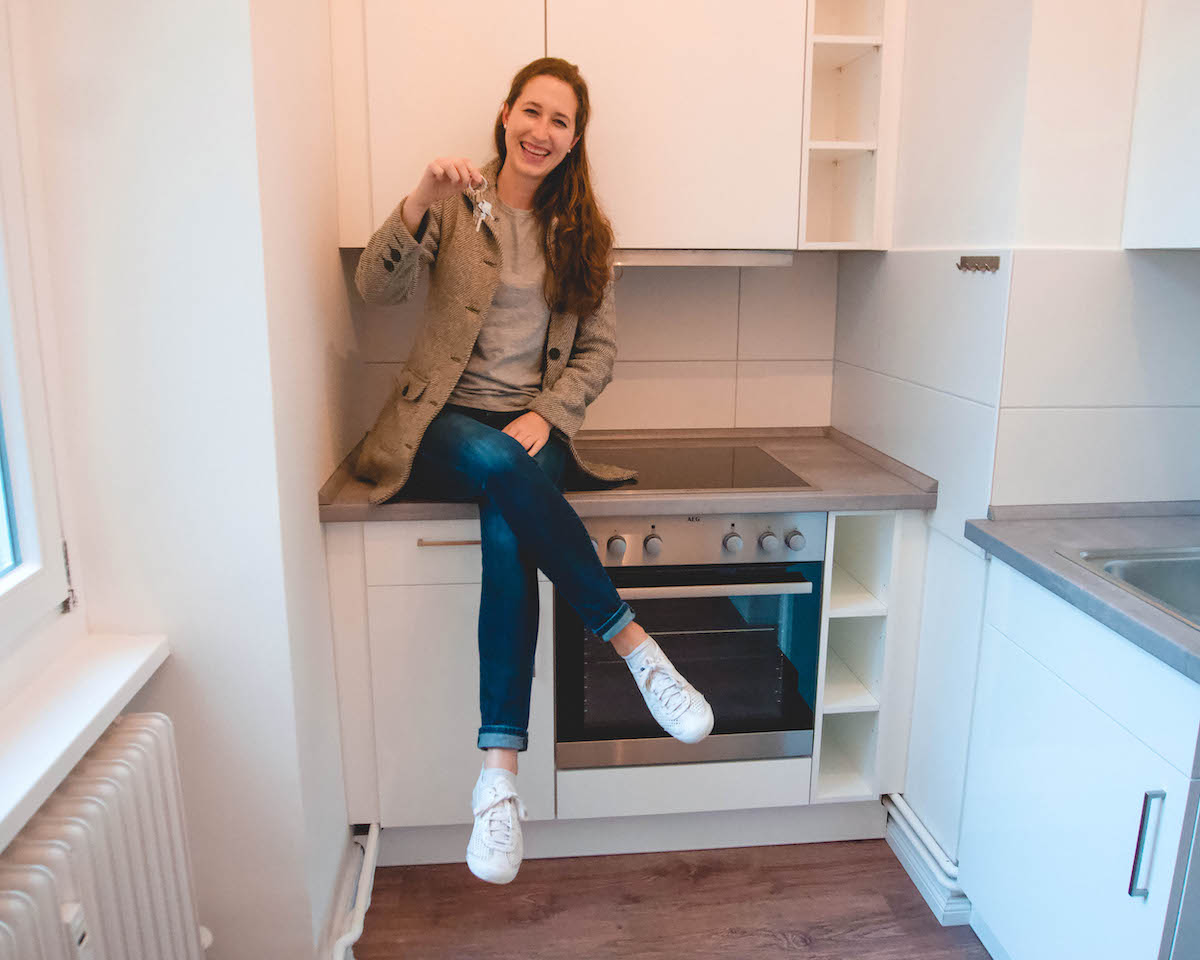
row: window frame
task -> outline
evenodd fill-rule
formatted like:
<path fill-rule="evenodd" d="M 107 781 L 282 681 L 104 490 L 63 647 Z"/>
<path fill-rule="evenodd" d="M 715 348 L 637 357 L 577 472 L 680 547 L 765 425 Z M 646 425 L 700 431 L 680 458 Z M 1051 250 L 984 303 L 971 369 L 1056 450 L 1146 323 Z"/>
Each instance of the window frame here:
<path fill-rule="evenodd" d="M 0 412 L 3 416 L 13 508 L 22 563 L 0 578 L 0 657 L 11 651 L 26 634 L 58 609 L 68 610 L 72 601 L 64 554 L 65 547 L 51 434 L 42 331 L 49 322 L 49 287 L 37 274 L 39 243 L 38 167 L 28 100 L 18 99 L 18 45 L 13 42 L 13 18 L 19 5 L 0 0 L 0 298 Z"/>

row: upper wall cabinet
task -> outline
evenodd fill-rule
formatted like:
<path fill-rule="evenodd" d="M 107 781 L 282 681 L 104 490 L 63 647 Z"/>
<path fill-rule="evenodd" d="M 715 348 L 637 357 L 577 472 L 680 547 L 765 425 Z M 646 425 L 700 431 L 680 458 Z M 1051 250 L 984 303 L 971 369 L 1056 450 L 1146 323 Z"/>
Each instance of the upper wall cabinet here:
<path fill-rule="evenodd" d="M 375 229 L 415 185 L 428 161 L 440 156 L 468 156 L 480 165 L 496 153 L 492 138 L 493 125 L 514 74 L 527 63 L 544 55 L 544 0 L 507 0 L 499 17 L 494 2 L 463 0 L 450 4 L 388 0 L 332 0 L 332 30 L 339 203 L 339 240 L 342 247 L 364 247 Z"/>
<path fill-rule="evenodd" d="M 1200 248 L 1200 180 L 1196 177 L 1197 158 L 1200 154 L 1200 101 L 1195 94 L 1200 84 L 1200 58 L 1197 54 L 1197 40 L 1200 36 L 1200 5 L 1193 0 L 1146 0 L 1130 153 L 1123 236 L 1124 248 Z"/>
<path fill-rule="evenodd" d="M 416 182 L 425 164 L 438 155 L 466 155 L 482 163 L 494 154 L 491 129 L 514 72 L 546 52 L 578 64 L 589 84 L 593 110 L 587 133 L 593 183 L 616 232 L 617 246 L 629 250 L 787 251 L 803 248 L 888 248 L 890 233 L 904 0 L 701 0 L 512 0 L 497 19 L 494 5 L 472 0 L 447 5 L 389 0 L 331 0 L 341 246 L 360 247 Z"/>
<path fill-rule="evenodd" d="M 802 122 L 799 106 L 803 82 L 805 3 L 794 0 L 707 0 L 683 4 L 669 0 L 547 0 L 547 51 L 579 65 L 588 82 L 594 113 L 587 134 L 594 184 L 622 248 L 796 249 Z"/>

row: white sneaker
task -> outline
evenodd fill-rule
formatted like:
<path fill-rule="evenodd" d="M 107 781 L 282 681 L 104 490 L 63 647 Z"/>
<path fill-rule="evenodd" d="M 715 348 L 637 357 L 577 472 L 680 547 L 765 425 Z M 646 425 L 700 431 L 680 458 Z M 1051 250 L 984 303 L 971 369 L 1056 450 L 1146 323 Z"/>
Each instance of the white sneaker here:
<path fill-rule="evenodd" d="M 714 723 L 713 712 L 708 702 L 674 667 L 654 639 L 649 637 L 625 659 L 653 717 L 668 734 L 685 743 L 695 743 L 705 738 L 712 730 Z"/>
<path fill-rule="evenodd" d="M 509 883 L 515 878 L 523 858 L 523 841 L 520 820 L 528 815 L 516 791 L 515 778 L 508 770 L 485 770 L 481 772 L 472 794 L 472 803 L 475 820 L 466 855 L 466 862 L 472 873 L 481 880 L 499 884 Z"/>

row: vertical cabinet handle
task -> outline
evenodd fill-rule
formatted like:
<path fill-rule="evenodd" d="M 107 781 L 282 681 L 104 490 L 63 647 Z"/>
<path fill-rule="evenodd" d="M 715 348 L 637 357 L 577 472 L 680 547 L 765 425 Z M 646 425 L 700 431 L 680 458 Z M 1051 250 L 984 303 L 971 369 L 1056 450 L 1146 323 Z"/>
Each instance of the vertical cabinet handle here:
<path fill-rule="evenodd" d="M 1149 815 L 1151 802 L 1156 799 L 1165 801 L 1166 792 L 1162 790 L 1145 791 L 1139 829 L 1128 893 L 1130 897 L 1139 897 L 1144 900 L 1148 899 L 1149 887 L 1138 887 L 1145 849 L 1146 837 L 1148 831 Z"/>

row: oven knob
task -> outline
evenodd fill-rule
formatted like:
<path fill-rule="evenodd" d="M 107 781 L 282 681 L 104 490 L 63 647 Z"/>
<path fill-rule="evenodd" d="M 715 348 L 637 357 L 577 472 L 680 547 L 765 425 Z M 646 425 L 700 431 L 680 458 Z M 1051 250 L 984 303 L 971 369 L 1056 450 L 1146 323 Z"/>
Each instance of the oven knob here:
<path fill-rule="evenodd" d="M 767 551 L 775 551 L 779 546 L 779 539 L 772 531 L 768 531 L 759 536 L 759 545 L 762 550 Z"/>
<path fill-rule="evenodd" d="M 723 546 L 725 550 L 731 553 L 737 553 L 743 548 L 743 539 L 738 533 L 728 533 L 723 539 Z"/>
<path fill-rule="evenodd" d="M 599 542 L 595 537 L 591 537 L 590 540 L 593 547 L 595 551 L 599 554 L 600 550 Z"/>
<path fill-rule="evenodd" d="M 662 548 L 662 538 L 653 534 L 646 537 L 643 544 L 645 553 L 651 556 L 658 556 Z"/>
<path fill-rule="evenodd" d="M 798 531 L 794 530 L 787 534 L 786 540 L 786 544 L 789 550 L 794 551 L 798 551 L 804 548 L 806 541 L 804 535 Z"/>
<path fill-rule="evenodd" d="M 607 543 L 607 548 L 609 552 L 617 556 L 623 556 L 626 550 L 627 545 L 624 537 L 618 535 L 610 538 Z"/>

